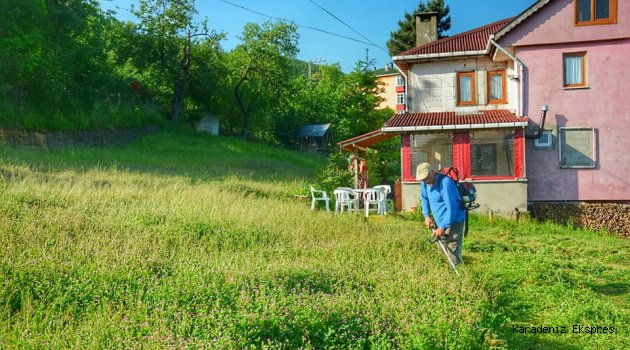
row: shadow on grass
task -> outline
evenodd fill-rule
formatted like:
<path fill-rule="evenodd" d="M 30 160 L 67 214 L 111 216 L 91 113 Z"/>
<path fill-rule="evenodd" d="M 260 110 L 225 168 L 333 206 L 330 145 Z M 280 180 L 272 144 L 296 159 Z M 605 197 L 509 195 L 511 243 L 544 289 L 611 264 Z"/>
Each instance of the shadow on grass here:
<path fill-rule="evenodd" d="M 630 290 L 630 285 L 623 283 L 607 283 L 609 284 L 597 285 L 590 285 L 589 287 L 595 292 L 609 296 L 618 296 L 627 294 Z"/>

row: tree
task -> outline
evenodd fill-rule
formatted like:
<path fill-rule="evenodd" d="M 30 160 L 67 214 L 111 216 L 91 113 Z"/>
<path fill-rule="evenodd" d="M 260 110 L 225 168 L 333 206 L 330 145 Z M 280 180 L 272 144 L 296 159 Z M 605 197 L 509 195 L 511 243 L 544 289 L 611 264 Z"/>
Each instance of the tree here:
<path fill-rule="evenodd" d="M 189 82 L 191 63 L 191 46 L 196 42 L 194 38 L 201 38 L 206 41 L 209 46 L 215 46 L 225 35 L 207 31 L 207 26 L 205 21 L 200 24 L 193 22 L 193 15 L 197 13 L 195 7 L 194 0 L 139 0 L 139 9 L 133 9 L 133 13 L 140 19 L 139 28 L 157 43 L 157 58 L 163 74 L 167 76 L 173 76 L 171 107 L 170 115 L 173 122 L 178 122 L 185 96 L 185 92 Z"/>
<path fill-rule="evenodd" d="M 386 44 L 390 55 L 394 56 L 401 52 L 415 47 L 415 16 L 420 13 L 429 12 L 437 12 L 438 16 L 438 24 L 437 26 L 438 38 L 443 38 L 447 36 L 444 33 L 451 27 L 451 19 L 449 15 L 450 10 L 449 6 L 445 5 L 444 0 L 428 0 L 427 5 L 421 0 L 419 3 L 418 8 L 414 10 L 413 14 L 405 13 L 403 19 L 398 21 L 399 29 L 390 33 L 390 38 Z"/>
<path fill-rule="evenodd" d="M 106 64 L 107 58 L 103 30 L 113 19 L 101 11 L 96 0 L 1 0 L 0 5 L 0 89 L 3 97 L 9 99 L 17 108 L 32 107 L 51 115 L 64 110 L 70 114 L 75 113 L 74 106 L 86 106 L 97 99 L 98 93 L 108 88 L 111 70 Z"/>
<path fill-rule="evenodd" d="M 266 107 L 273 106 L 274 102 L 279 101 L 283 93 L 287 92 L 289 84 L 289 59 L 296 57 L 298 50 L 297 41 L 298 37 L 296 24 L 282 22 L 266 22 L 261 26 L 254 23 L 247 23 L 244 28 L 241 44 L 234 49 L 229 55 L 230 77 L 233 88 L 233 95 L 238 106 L 238 110 L 242 117 L 242 125 L 241 134 L 244 140 L 248 138 L 250 132 L 252 112 L 260 114 Z"/>
<path fill-rule="evenodd" d="M 383 87 L 377 82 L 376 77 L 373 70 L 368 67 L 373 66 L 373 62 L 360 61 L 357 62 L 353 71 L 344 77 L 341 89 L 340 111 L 333 123 L 335 134 L 341 140 L 369 132 L 381 127 L 387 118 L 391 116 L 391 110 L 378 110 L 377 108 L 383 99 L 380 95 L 383 91 Z"/>

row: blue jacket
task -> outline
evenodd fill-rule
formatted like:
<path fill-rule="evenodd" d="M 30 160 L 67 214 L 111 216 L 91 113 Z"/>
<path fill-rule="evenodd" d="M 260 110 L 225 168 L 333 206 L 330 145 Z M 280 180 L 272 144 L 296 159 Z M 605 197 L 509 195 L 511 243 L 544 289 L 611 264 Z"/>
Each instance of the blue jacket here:
<path fill-rule="evenodd" d="M 445 229 L 449 228 L 454 223 L 464 222 L 465 218 L 465 212 L 461 205 L 461 199 L 455 182 L 450 178 L 438 172 L 435 177 L 434 183 L 431 187 L 424 183 L 421 183 L 420 195 L 422 202 L 422 210 L 424 217 L 428 217 L 431 212 L 435 220 L 436 225 Z"/>

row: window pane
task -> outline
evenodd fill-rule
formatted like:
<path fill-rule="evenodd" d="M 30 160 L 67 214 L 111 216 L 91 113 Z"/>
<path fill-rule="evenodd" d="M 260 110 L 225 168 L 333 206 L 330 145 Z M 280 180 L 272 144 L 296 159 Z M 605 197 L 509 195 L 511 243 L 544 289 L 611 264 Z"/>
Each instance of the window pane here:
<path fill-rule="evenodd" d="M 470 152 L 471 166 L 471 175 L 484 176 L 513 176 L 514 172 L 514 138 L 513 131 L 509 130 L 493 130 L 489 131 L 475 131 L 472 136 Z"/>
<path fill-rule="evenodd" d="M 591 19 L 591 0 L 579 0 L 577 1 L 578 11 L 578 22 L 585 21 L 590 21 Z"/>
<path fill-rule="evenodd" d="M 560 138 L 561 166 L 568 167 L 591 167 L 595 165 L 593 150 L 594 129 L 561 129 Z"/>
<path fill-rule="evenodd" d="M 472 101 L 471 82 L 471 77 L 469 76 L 460 76 L 460 82 L 459 86 L 460 92 L 460 101 L 468 101 L 468 102 Z"/>
<path fill-rule="evenodd" d="M 565 85 L 583 84 L 582 69 L 582 56 L 565 56 Z"/>
<path fill-rule="evenodd" d="M 415 169 L 420 163 L 427 162 L 433 165 L 434 169 L 440 169 L 453 166 L 453 148 L 450 138 L 449 140 L 450 134 L 444 133 L 421 135 L 411 135 L 411 145 L 412 171 L 415 175 Z"/>
<path fill-rule="evenodd" d="M 497 162 L 496 145 L 493 143 L 489 143 L 487 144 L 481 144 L 471 145 L 471 175 L 497 175 Z"/>
<path fill-rule="evenodd" d="M 611 0 L 596 0 L 596 6 L 595 4 L 596 14 L 596 19 L 608 19 L 610 16 L 610 12 L 609 1 Z"/>
<path fill-rule="evenodd" d="M 502 98 L 503 86 L 502 87 L 503 82 L 502 75 L 493 75 L 491 78 L 491 97 L 490 95 L 491 100 L 501 100 Z"/>
<path fill-rule="evenodd" d="M 397 104 L 403 104 L 404 102 L 404 94 L 397 94 Z"/>

